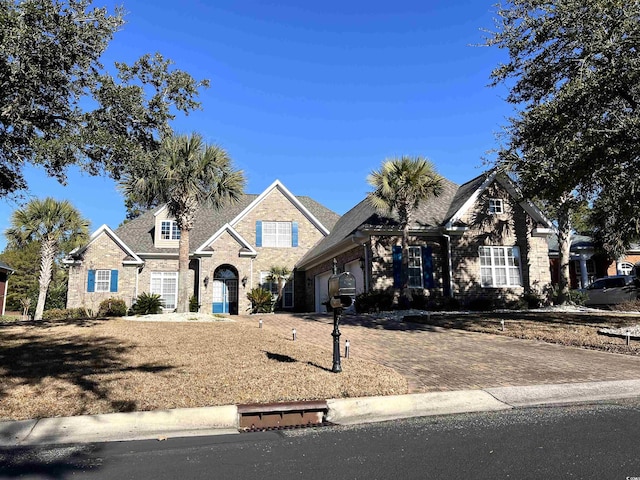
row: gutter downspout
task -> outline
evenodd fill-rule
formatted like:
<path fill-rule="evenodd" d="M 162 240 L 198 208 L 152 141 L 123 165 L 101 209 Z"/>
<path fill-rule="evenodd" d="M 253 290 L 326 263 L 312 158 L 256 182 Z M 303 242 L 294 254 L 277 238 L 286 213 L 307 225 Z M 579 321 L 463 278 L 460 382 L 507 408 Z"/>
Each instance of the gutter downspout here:
<path fill-rule="evenodd" d="M 442 234 L 446 241 L 447 245 L 448 270 L 449 282 L 449 297 L 454 298 L 453 284 L 452 269 L 452 262 L 451 255 L 452 257 L 451 242 L 451 238 L 449 234 Z"/>
<path fill-rule="evenodd" d="M 363 274 L 364 274 L 365 287 L 364 291 L 365 293 L 370 291 L 370 287 L 369 284 L 370 280 L 369 275 L 369 258 L 367 244 L 363 244 L 364 254 L 364 270 Z"/>

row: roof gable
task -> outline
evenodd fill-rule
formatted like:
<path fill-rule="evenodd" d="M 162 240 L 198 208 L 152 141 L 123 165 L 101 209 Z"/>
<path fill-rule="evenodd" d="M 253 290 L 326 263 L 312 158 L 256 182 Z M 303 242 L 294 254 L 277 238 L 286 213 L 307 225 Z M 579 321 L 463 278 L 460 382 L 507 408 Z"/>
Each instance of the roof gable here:
<path fill-rule="evenodd" d="M 213 244 L 226 232 L 237 241 L 240 247 L 240 256 L 245 256 L 254 257 L 257 255 L 257 251 L 228 223 L 227 223 L 196 249 L 196 254 L 204 255 L 213 253 L 213 250 L 208 248 Z"/>
<path fill-rule="evenodd" d="M 326 236 L 329 234 L 329 230 L 278 180 L 276 180 L 256 198 L 241 212 L 228 223 L 232 226 L 235 226 L 268 196 L 273 191 L 277 189 L 320 231 Z"/>
<path fill-rule="evenodd" d="M 444 227 L 448 230 L 452 230 L 456 228 L 456 224 L 476 203 L 480 197 L 487 189 L 492 184 L 497 181 L 518 203 L 536 222 L 541 224 L 546 228 L 553 228 L 551 221 L 529 200 L 524 198 L 514 182 L 506 175 L 494 169 L 479 176 L 460 186 L 451 204 Z"/>
<path fill-rule="evenodd" d="M 102 234 L 106 234 L 120 248 L 126 253 L 127 259 L 123 260 L 123 264 L 144 264 L 143 260 L 113 231 L 105 224 L 104 224 L 92 233 L 88 243 L 81 247 L 72 250 L 69 254 L 67 258 L 63 260 L 63 263 L 73 263 L 75 258 L 83 254 L 86 249 L 94 243 Z"/>

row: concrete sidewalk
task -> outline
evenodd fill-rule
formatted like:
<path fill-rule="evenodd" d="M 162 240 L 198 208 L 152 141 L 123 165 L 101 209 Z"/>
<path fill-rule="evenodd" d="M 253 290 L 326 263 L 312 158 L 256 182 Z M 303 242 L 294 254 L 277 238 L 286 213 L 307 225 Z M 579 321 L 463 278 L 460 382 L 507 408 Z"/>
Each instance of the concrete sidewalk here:
<path fill-rule="evenodd" d="M 327 400 L 328 411 L 327 420 L 338 425 L 346 425 L 415 417 L 501 410 L 562 404 L 588 403 L 625 398 L 640 398 L 640 380 L 615 381 L 490 388 L 478 390 L 468 390 L 422 393 L 394 396 L 335 399 Z M 0 422 L 0 446 L 15 446 L 122 441 L 153 439 L 163 440 L 171 437 L 200 436 L 219 434 L 237 434 L 239 422 L 237 405 L 201 408 L 79 416 L 8 422 Z"/>

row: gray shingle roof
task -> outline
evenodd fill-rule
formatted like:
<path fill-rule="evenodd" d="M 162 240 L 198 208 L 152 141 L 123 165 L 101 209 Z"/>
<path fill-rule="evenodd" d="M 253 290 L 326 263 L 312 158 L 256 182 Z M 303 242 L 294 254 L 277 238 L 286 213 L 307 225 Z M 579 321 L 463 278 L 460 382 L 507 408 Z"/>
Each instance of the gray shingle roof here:
<path fill-rule="evenodd" d="M 237 203 L 218 209 L 204 206 L 200 206 L 197 211 L 193 229 L 190 236 L 190 247 L 193 252 L 222 227 L 236 217 L 259 196 L 255 194 L 244 194 Z M 119 227 L 115 232 L 122 241 L 136 253 L 177 253 L 176 248 L 155 248 L 153 240 L 154 236 L 155 214 L 161 207 L 143 213 L 143 214 Z M 333 227 L 340 216 L 307 196 L 296 197 L 305 208 L 329 230 Z"/>
<path fill-rule="evenodd" d="M 485 172 L 469 181 L 459 186 L 451 202 L 444 218 L 443 224 L 447 223 L 463 206 L 473 193 L 478 189 L 491 173 L 491 171 Z"/>
<path fill-rule="evenodd" d="M 15 271 L 9 265 L 1 261 L 0 262 L 0 269 L 11 271 Z"/>
<path fill-rule="evenodd" d="M 357 230 L 373 230 L 383 228 L 395 229 L 399 227 L 397 215 L 386 215 L 378 213 L 365 198 L 340 218 L 328 236 L 323 239 L 298 262 L 298 266 L 303 266 L 310 260 L 317 257 L 330 250 L 344 240 L 356 233 Z M 409 228 L 416 229 L 423 229 L 431 227 L 441 227 L 448 219 L 447 215 L 454 199 L 458 197 L 458 185 L 444 178 L 442 193 L 437 197 L 430 198 L 419 205 L 417 211 L 416 219 Z M 474 191 L 468 191 L 468 198 Z"/>

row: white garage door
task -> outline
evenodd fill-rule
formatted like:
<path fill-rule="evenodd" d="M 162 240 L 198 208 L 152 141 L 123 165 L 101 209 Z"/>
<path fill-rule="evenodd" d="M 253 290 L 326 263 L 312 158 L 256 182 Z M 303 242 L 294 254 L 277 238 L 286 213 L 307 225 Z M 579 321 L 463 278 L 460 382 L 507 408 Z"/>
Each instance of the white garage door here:
<path fill-rule="evenodd" d="M 355 279 L 356 283 L 356 295 L 361 293 L 365 291 L 365 287 L 364 274 L 362 269 L 360 266 L 360 260 L 356 260 L 345 265 L 345 270 L 353 275 Z"/>

